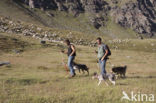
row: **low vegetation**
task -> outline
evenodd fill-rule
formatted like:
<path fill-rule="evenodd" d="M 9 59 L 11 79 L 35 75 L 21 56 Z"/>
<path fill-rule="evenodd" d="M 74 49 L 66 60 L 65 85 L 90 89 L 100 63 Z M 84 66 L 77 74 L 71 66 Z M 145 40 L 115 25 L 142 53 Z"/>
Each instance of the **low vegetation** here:
<path fill-rule="evenodd" d="M 155 72 L 156 74 L 155 65 L 156 56 L 155 52 L 151 53 L 149 47 L 145 48 L 146 44 L 148 41 L 150 45 L 152 42 L 155 46 L 155 40 L 132 40 L 136 45 L 133 50 L 133 46 L 128 46 L 121 44 L 121 47 L 117 49 L 112 49 L 112 54 L 107 64 L 107 71 L 110 72 L 113 65 L 116 66 L 122 66 L 127 65 L 128 68 L 125 79 L 118 79 L 116 86 L 111 85 L 107 87 L 103 82 L 100 86 L 97 86 L 97 80 L 92 80 L 91 75 L 92 77 L 93 72 L 100 72 L 97 66 L 96 61 L 96 56 L 94 53 L 95 47 L 83 46 L 76 46 L 77 50 L 77 56 L 75 61 L 79 63 L 83 63 L 87 65 L 90 69 L 90 76 L 80 74 L 76 70 L 77 76 L 72 79 L 67 78 L 67 74 L 62 63 L 62 58 L 67 59 L 66 55 L 61 56 L 59 51 L 66 47 L 59 43 L 46 43 L 51 46 L 41 46 L 39 40 L 21 36 L 2 34 L 1 38 L 7 38 L 7 44 L 4 42 L 0 42 L 1 48 L 8 46 L 10 48 L 10 52 L 4 52 L 0 54 L 0 61 L 10 61 L 12 66 L 4 66 L 0 67 L 0 103 L 63 103 L 111 103 L 113 102 L 118 103 L 133 103 L 127 100 L 121 101 L 121 97 L 123 96 L 122 91 L 124 91 L 129 94 L 132 92 L 137 93 L 156 94 L 156 90 L 155 85 L 156 85 Z M 15 49 L 16 45 L 11 38 L 13 38 L 20 42 L 24 42 L 34 45 L 30 45 L 24 52 L 16 53 L 12 52 L 12 49 Z M 144 48 L 139 51 L 134 50 L 142 47 Z M 121 48 L 128 48 L 127 50 Z"/>

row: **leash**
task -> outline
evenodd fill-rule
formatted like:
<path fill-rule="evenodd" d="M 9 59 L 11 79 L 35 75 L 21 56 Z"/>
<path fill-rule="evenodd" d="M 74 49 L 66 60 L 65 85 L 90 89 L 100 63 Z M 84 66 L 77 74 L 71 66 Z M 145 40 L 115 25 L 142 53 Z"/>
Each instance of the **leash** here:
<path fill-rule="evenodd" d="M 68 68 L 65 62 L 64 61 L 63 53 L 59 52 L 61 53 L 62 61 L 62 63 L 64 66 L 66 73 L 67 75 L 68 73 Z"/>

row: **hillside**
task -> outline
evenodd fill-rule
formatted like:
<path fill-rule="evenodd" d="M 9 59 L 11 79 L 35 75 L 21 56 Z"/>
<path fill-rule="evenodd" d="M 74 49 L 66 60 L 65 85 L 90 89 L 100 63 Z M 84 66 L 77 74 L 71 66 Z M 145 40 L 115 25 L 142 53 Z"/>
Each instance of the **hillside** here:
<path fill-rule="evenodd" d="M 16 0 L 11 0 L 13 1 L 6 0 L 2 0 L 0 4 L 1 5 L 12 5 L 13 9 L 9 11 L 10 13 L 5 12 L 5 10 L 10 10 L 9 8 L 10 6 L 6 7 L 2 6 L 1 9 L 3 13 L 2 14 L 2 15 L 6 15 L 11 17 L 15 19 L 16 18 L 23 21 L 35 22 L 39 22 L 44 25 L 49 27 L 67 30 L 82 32 L 88 34 L 98 35 L 101 34 L 107 38 L 137 38 L 150 37 L 154 37 L 155 31 L 155 1 L 149 0 L 143 0 L 143 2 L 140 1 L 142 0 L 115 0 L 84 0 L 78 1 L 80 0 L 68 1 L 55 1 L 43 0 L 45 1 L 36 0 L 33 5 L 33 6 L 32 10 L 29 6 L 31 6 L 28 1 L 29 0 L 20 0 L 22 1 Z M 16 14 L 15 9 L 21 13 L 21 17 L 18 18 L 19 14 Z M 136 15 L 134 14 L 139 14 L 140 15 Z"/>
<path fill-rule="evenodd" d="M 110 48 L 115 49 L 117 49 L 141 51 L 155 52 L 156 51 L 155 44 L 155 40 L 153 39 L 146 39 L 142 40 L 132 39 L 111 39 L 105 36 L 101 35 L 86 34 L 84 33 L 74 31 L 51 28 L 34 24 L 24 22 L 20 21 L 14 21 L 11 19 L 6 17 L 0 16 L 0 30 L 1 34 L 17 35 L 25 37 L 33 38 L 39 40 L 39 41 L 43 40 L 49 42 L 60 43 L 67 38 L 71 40 L 71 42 L 77 45 L 83 45 L 92 47 L 96 47 L 95 40 L 99 35 L 103 40 L 104 42 L 110 46 Z M 16 45 L 23 45 L 23 43 L 19 41 L 19 44 L 18 41 L 13 41 L 11 42 L 15 42 Z M 6 39 L 2 37 L 1 42 L 7 41 L 9 39 Z"/>
<path fill-rule="evenodd" d="M 15 3 L 11 0 L 0 0 L 0 16 L 4 16 L 12 19 L 16 21 L 21 20 L 22 21 L 29 22 L 37 24 L 41 24 L 40 25 L 42 24 L 34 18 L 34 17 L 30 15 Z"/>

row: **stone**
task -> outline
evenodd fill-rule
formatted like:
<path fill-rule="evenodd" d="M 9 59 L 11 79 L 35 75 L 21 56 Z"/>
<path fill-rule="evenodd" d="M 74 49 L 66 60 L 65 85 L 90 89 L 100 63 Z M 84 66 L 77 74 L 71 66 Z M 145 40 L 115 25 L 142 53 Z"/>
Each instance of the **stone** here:
<path fill-rule="evenodd" d="M 29 6 L 32 10 L 35 6 L 34 3 L 34 0 L 29 0 Z"/>
<path fill-rule="evenodd" d="M 41 44 L 46 44 L 46 41 L 45 40 L 41 40 L 40 43 Z"/>
<path fill-rule="evenodd" d="M 0 61 L 0 66 L 7 65 L 11 64 L 9 63 L 11 62 L 4 62 Z"/>

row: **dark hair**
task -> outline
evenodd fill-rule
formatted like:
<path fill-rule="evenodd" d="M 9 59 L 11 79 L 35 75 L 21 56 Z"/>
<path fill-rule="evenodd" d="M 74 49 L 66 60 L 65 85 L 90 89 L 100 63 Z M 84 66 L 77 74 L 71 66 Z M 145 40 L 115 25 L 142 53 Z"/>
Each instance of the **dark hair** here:
<path fill-rule="evenodd" d="M 99 36 L 96 40 L 102 41 L 100 40 L 102 40 Z"/>
<path fill-rule="evenodd" d="M 67 38 L 64 42 L 68 44 L 70 44 L 69 38 L 68 40 Z"/>

